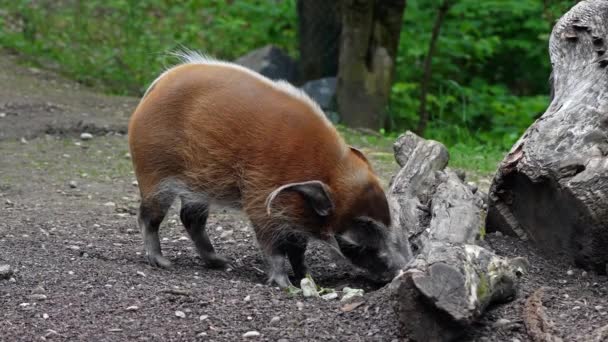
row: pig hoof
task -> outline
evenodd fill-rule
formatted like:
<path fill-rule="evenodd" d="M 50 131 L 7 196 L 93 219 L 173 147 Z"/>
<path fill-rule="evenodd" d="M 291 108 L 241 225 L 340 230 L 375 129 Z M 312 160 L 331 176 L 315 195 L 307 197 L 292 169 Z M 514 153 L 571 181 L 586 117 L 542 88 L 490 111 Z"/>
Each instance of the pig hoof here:
<path fill-rule="evenodd" d="M 268 279 L 267 284 L 270 285 L 276 284 L 280 289 L 287 289 L 293 286 L 290 281 L 287 275 L 273 275 Z"/>
<path fill-rule="evenodd" d="M 206 267 L 214 269 L 219 269 L 226 268 L 229 264 L 229 259 L 219 255 L 211 255 L 213 256 L 209 256 L 204 259 L 204 263 Z"/>
<path fill-rule="evenodd" d="M 159 254 L 154 254 L 156 255 L 147 255 L 147 259 L 150 265 L 154 267 L 166 268 L 170 268 L 172 264 L 171 263 L 168 259 Z"/>

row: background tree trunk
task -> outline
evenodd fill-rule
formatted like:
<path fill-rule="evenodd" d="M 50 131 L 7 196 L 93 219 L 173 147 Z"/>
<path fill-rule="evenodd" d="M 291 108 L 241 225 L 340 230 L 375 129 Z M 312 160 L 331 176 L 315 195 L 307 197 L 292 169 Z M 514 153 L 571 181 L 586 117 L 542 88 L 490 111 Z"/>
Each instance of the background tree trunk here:
<path fill-rule="evenodd" d="M 374 129 L 379 129 L 385 125 L 385 109 L 389 99 L 396 56 L 406 0 L 341 0 L 342 28 L 340 50 L 337 99 L 341 117 L 345 124 L 352 127 L 364 127 Z"/>
<path fill-rule="evenodd" d="M 303 83 L 307 81 L 337 75 L 339 54 L 341 25 L 340 1 L 314 0 L 298 0 L 297 5 L 300 60 L 299 62 L 300 74 L 300 81 Z"/>
<path fill-rule="evenodd" d="M 529 239 L 547 253 L 564 257 L 584 267 L 593 267 L 604 274 L 608 260 L 608 133 L 608 59 L 606 39 L 608 35 L 608 0 L 587 0 L 580 2 L 561 18 L 555 26 L 550 38 L 550 54 L 553 67 L 552 82 L 554 96 L 548 109 L 524 134 L 501 163 L 493 182 L 490 193 L 487 226 L 488 230 L 497 230 Z"/>
<path fill-rule="evenodd" d="M 442 4 L 439 8 L 432 32 L 432 36 L 429 45 L 429 49 L 424 61 L 424 66 L 423 77 L 421 82 L 419 114 L 419 123 L 415 133 L 422 136 L 428 123 L 428 111 L 426 107 L 429 82 L 430 82 L 432 74 L 432 59 L 434 55 L 437 41 L 440 33 L 441 27 L 444 21 L 446 15 L 452 5 L 452 1 L 448 0 L 444 0 Z"/>

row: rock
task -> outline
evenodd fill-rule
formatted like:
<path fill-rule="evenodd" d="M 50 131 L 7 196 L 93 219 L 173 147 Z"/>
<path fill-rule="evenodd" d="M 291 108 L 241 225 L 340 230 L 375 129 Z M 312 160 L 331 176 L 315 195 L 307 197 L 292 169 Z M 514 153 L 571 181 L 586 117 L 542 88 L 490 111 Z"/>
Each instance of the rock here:
<path fill-rule="evenodd" d="M 364 289 L 355 289 L 348 287 L 344 287 L 342 291 L 343 293 L 343 297 L 342 295 L 341 301 L 347 301 L 353 298 L 358 297 L 362 297 L 364 293 Z"/>
<path fill-rule="evenodd" d="M 68 184 L 70 188 L 74 189 L 78 187 L 78 186 L 77 182 L 72 180 L 72 182 L 71 180 Z"/>
<path fill-rule="evenodd" d="M 338 293 L 334 292 L 330 292 L 330 293 L 325 294 L 321 296 L 322 299 L 327 300 L 332 300 L 338 298 Z"/>
<path fill-rule="evenodd" d="M 43 313 L 42 316 L 42 318 L 46 320 L 47 318 L 48 320 L 49 316 L 47 313 Z"/>
<path fill-rule="evenodd" d="M 297 82 L 297 64 L 291 57 L 278 48 L 272 45 L 268 45 L 250 52 L 234 61 L 239 64 L 257 72 L 273 80 L 285 80 L 291 83 Z"/>
<path fill-rule="evenodd" d="M 135 273 L 142 277 L 146 277 L 146 274 L 145 273 L 141 271 L 138 271 Z"/>
<path fill-rule="evenodd" d="M 278 316 L 273 316 L 270 321 L 270 324 L 274 324 L 280 321 L 280 317 Z"/>
<path fill-rule="evenodd" d="M 25 137 L 21 137 L 20 142 L 23 144 L 28 144 L 28 142 L 26 138 Z"/>
<path fill-rule="evenodd" d="M 316 284 L 315 283 L 310 277 L 306 277 L 302 279 L 301 278 L 300 286 L 302 293 L 304 297 L 319 297 L 319 295 Z"/>
<path fill-rule="evenodd" d="M 234 232 L 233 230 L 225 230 L 220 234 L 220 238 L 225 239 L 231 238 Z"/>
<path fill-rule="evenodd" d="M 47 296 L 43 294 L 32 294 L 28 296 L 30 297 L 28 298 L 32 299 L 37 300 L 46 300 L 47 298 Z"/>
<path fill-rule="evenodd" d="M 498 319 L 493 325 L 498 328 L 504 328 L 511 324 L 512 323 L 511 321 L 507 319 L 501 318 L 502 319 Z"/>
<path fill-rule="evenodd" d="M 81 140 L 86 141 L 93 139 L 93 135 L 89 133 L 85 132 L 81 134 L 80 137 Z"/>
<path fill-rule="evenodd" d="M 608 22 L 608 2 L 601 0 L 580 1 L 555 24 L 549 40 L 549 49 L 552 67 L 552 95 L 551 102 L 545 113 L 531 125 L 502 161 L 494 178 L 490 189 L 487 225 L 488 231 L 500 230 L 504 233 L 529 240 L 548 256 L 568 260 L 572 263 L 604 273 L 608 257 L 608 197 L 605 190 L 608 186 L 608 168 L 605 163 L 608 152 L 606 106 L 608 102 L 608 55 L 603 54 L 607 50 Z"/>
<path fill-rule="evenodd" d="M 105 203 L 102 205 L 110 207 L 114 207 L 117 205 L 113 202 L 110 201 Z"/>
<path fill-rule="evenodd" d="M 199 317 L 199 321 L 203 321 L 207 319 L 208 319 L 209 316 L 207 315 L 202 315 Z"/>
<path fill-rule="evenodd" d="M 13 275 L 13 271 L 10 265 L 0 265 L 0 279 L 9 279 Z"/>
<path fill-rule="evenodd" d="M 300 311 L 304 308 L 304 304 L 302 302 L 298 301 L 297 303 L 296 301 L 296 306 Z"/>
<path fill-rule="evenodd" d="M 182 311 L 177 310 L 176 312 L 175 310 L 175 316 L 181 318 L 186 318 L 186 314 Z"/>
<path fill-rule="evenodd" d="M 130 312 L 139 310 L 139 307 L 137 306 L 130 306 L 126 308 L 125 311 L 129 311 Z"/>
<path fill-rule="evenodd" d="M 261 336 L 261 334 L 257 331 L 248 331 L 241 336 L 244 338 L 253 338 Z"/>
<path fill-rule="evenodd" d="M 568 276 L 573 276 L 574 275 L 574 271 L 573 270 L 569 270 L 566 272 Z"/>
<path fill-rule="evenodd" d="M 337 80 L 335 77 L 329 77 L 310 81 L 305 83 L 301 88 L 305 92 L 324 110 L 330 110 L 332 111 L 336 110 L 336 105 L 335 101 Z"/>

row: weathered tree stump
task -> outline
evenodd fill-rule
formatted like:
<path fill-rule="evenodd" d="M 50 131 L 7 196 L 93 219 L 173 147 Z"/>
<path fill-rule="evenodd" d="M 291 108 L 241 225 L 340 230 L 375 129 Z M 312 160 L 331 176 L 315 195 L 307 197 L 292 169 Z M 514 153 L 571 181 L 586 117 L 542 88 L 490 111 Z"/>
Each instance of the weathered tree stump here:
<path fill-rule="evenodd" d="M 507 302 L 515 297 L 518 279 L 527 269 L 527 260 L 519 258 L 506 260 L 479 246 L 465 244 L 454 245 L 444 242 L 432 241 L 408 268 L 392 281 L 391 287 L 397 313 L 403 328 L 405 336 L 416 341 L 453 341 L 462 335 L 468 326 L 481 316 L 489 304 Z"/>
<path fill-rule="evenodd" d="M 608 34 L 608 0 L 587 0 L 580 2 L 561 18 L 555 26 L 550 38 L 550 57 L 553 65 L 552 82 L 552 102 L 546 111 L 525 133 L 513 147 L 500 165 L 490 190 L 487 226 L 490 231 L 496 230 L 530 240 L 548 254 L 562 256 L 584 267 L 592 267 L 604 273 L 608 259 L 608 129 L 608 54 L 606 54 Z"/>
<path fill-rule="evenodd" d="M 402 167 L 391 183 L 388 195 L 395 227 L 400 228 L 411 249 L 403 252 L 412 260 L 405 269 L 391 284 L 395 310 L 400 319 L 406 337 L 419 341 L 451 341 L 460 336 L 466 327 L 481 315 L 489 304 L 510 299 L 515 295 L 518 276 L 525 271 L 527 262 L 523 259 L 506 260 L 475 244 L 484 231 L 485 210 L 484 195 L 464 182 L 464 177 L 447 168 L 449 157 L 447 149 L 440 143 L 421 138 L 408 131 L 394 144 L 396 160 Z"/>
<path fill-rule="evenodd" d="M 388 196 L 391 203 L 392 216 L 396 226 L 405 229 L 404 233 L 411 244 L 414 253 L 418 252 L 428 240 L 435 240 L 453 243 L 474 243 L 477 237 L 483 232 L 485 213 L 483 209 L 484 196 L 480 192 L 464 183 L 458 174 L 446 167 L 449 159 L 449 154 L 446 148 L 438 142 L 420 138 L 413 133 L 408 132 L 397 139 L 394 146 L 396 159 L 402 168 L 392 180 Z"/>

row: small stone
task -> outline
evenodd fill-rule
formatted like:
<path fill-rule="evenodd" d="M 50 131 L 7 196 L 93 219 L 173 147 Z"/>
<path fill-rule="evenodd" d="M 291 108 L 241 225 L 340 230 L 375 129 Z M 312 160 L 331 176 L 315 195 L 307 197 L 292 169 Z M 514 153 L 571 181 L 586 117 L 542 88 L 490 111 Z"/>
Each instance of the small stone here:
<path fill-rule="evenodd" d="M 248 331 L 241 336 L 244 338 L 252 338 L 259 337 L 261 334 L 257 331 Z"/>
<path fill-rule="evenodd" d="M 32 294 L 28 297 L 31 299 L 38 300 L 46 300 L 47 298 L 47 296 L 43 294 Z"/>
<path fill-rule="evenodd" d="M 127 152 L 127 154 L 126 152 L 124 156 L 126 159 L 130 159 L 131 158 L 131 154 Z"/>
<path fill-rule="evenodd" d="M 245 302 L 249 302 L 251 300 L 251 296 L 249 295 L 245 297 L 244 300 Z"/>
<path fill-rule="evenodd" d="M 502 237 L 503 235 L 503 233 L 499 231 L 497 231 L 493 234 L 497 237 Z"/>
<path fill-rule="evenodd" d="M 338 298 L 338 293 L 334 292 L 330 292 L 330 293 L 325 294 L 321 296 L 322 299 L 327 300 L 332 300 Z"/>
<path fill-rule="evenodd" d="M 204 321 L 204 320 L 208 319 L 209 316 L 207 315 L 201 315 L 199 318 L 200 321 Z"/>
<path fill-rule="evenodd" d="M 233 233 L 234 233 L 233 230 L 227 230 L 223 231 L 220 235 L 220 238 L 225 239 L 232 237 Z"/>
<path fill-rule="evenodd" d="M 137 306 L 130 306 L 125 309 L 127 311 L 136 311 L 140 308 Z"/>
<path fill-rule="evenodd" d="M 343 296 L 340 301 L 346 301 L 356 297 L 362 297 L 364 293 L 364 289 L 355 289 L 347 287 L 344 287 L 342 291 L 343 291 Z"/>
<path fill-rule="evenodd" d="M 5 202 L 5 204 L 9 206 L 13 206 L 14 203 L 9 199 L 6 199 Z"/>
<path fill-rule="evenodd" d="M 0 279 L 9 279 L 13 275 L 13 271 L 10 266 L 11 265 L 0 265 Z"/>
<path fill-rule="evenodd" d="M 588 272 L 584 271 L 581 273 L 581 277 L 586 278 L 588 276 Z"/>
<path fill-rule="evenodd" d="M 573 270 L 569 270 L 566 272 L 568 276 L 573 276 L 574 275 L 574 271 Z"/>
<path fill-rule="evenodd" d="M 68 271 L 69 276 L 70 275 L 74 275 L 75 274 L 74 271 Z"/>
<path fill-rule="evenodd" d="M 47 313 L 43 313 L 42 316 L 42 318 L 46 320 L 47 318 L 48 320 L 49 316 Z"/>
<path fill-rule="evenodd" d="M 72 180 L 72 182 L 71 180 L 68 184 L 70 188 L 74 189 L 78 187 L 78 186 L 77 182 Z"/>
<path fill-rule="evenodd" d="M 42 286 L 38 286 L 32 290 L 32 293 L 37 294 L 45 293 L 46 291 Z"/>
<path fill-rule="evenodd" d="M 2 112 L 1 114 L 0 112 L 0 118 L 5 118 L 6 117 L 6 113 Z"/>
<path fill-rule="evenodd" d="M 604 307 L 602 305 L 598 305 L 593 308 L 597 311 L 599 311 L 603 310 Z"/>
<path fill-rule="evenodd" d="M 186 314 L 182 311 L 177 310 L 176 312 L 175 310 L 175 316 L 179 317 L 180 318 L 186 318 Z"/>
<path fill-rule="evenodd" d="M 138 186 L 138 181 L 136 180 L 131 183 L 133 187 L 134 185 L 135 187 Z"/>
<path fill-rule="evenodd" d="M 80 249 L 80 247 L 75 245 L 71 245 L 73 246 L 68 246 L 68 249 L 75 251 L 81 250 Z"/>
<path fill-rule="evenodd" d="M 113 202 L 109 201 L 109 202 L 104 203 L 104 206 L 113 207 L 117 205 Z"/>
<path fill-rule="evenodd" d="M 270 323 L 271 324 L 272 324 L 276 323 L 280 321 L 280 317 L 279 316 L 275 316 L 271 318 Z"/>
<path fill-rule="evenodd" d="M 300 309 L 300 311 L 304 308 L 304 304 L 302 302 L 298 301 L 296 304 L 296 305 L 299 311 Z"/>
<path fill-rule="evenodd" d="M 495 327 L 499 328 L 503 328 L 511 324 L 511 321 L 507 319 L 501 318 L 502 319 L 498 319 L 494 324 Z"/>
<path fill-rule="evenodd" d="M 251 316 L 247 316 L 247 318 L 246 316 L 247 320 L 251 320 L 254 318 Z"/>
<path fill-rule="evenodd" d="M 196 335 L 198 337 L 203 337 L 207 336 L 207 333 L 205 332 L 201 332 Z"/>
<path fill-rule="evenodd" d="M 30 303 L 24 302 L 25 303 L 20 303 L 19 306 L 22 307 L 26 307 L 30 306 Z"/>
<path fill-rule="evenodd" d="M 80 139 L 84 141 L 91 140 L 93 137 L 94 136 L 90 133 L 85 132 L 80 135 Z"/>
<path fill-rule="evenodd" d="M 22 144 L 26 144 L 29 142 L 24 138 L 26 137 L 21 137 L 20 141 Z"/>
<path fill-rule="evenodd" d="M 574 310 L 578 310 L 582 307 L 578 306 L 575 306 L 571 309 Z"/>
<path fill-rule="evenodd" d="M 146 277 L 146 274 L 145 273 L 141 271 L 140 271 L 135 272 L 140 276 L 142 277 Z"/>
<path fill-rule="evenodd" d="M 12 276 L 9 280 L 9 282 L 15 283 L 16 281 L 17 280 L 13 277 Z"/>

